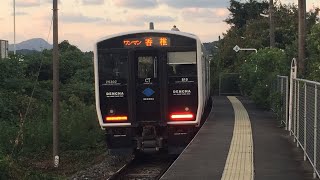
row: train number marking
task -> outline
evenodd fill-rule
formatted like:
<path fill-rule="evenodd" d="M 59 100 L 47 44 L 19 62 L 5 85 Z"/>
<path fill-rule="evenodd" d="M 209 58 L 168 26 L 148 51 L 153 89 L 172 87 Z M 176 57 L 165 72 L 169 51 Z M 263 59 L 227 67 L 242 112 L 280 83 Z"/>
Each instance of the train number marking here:
<path fill-rule="evenodd" d="M 195 81 L 189 80 L 189 78 L 181 78 L 180 82 L 179 80 L 177 81 L 174 82 L 176 83 L 190 83 Z"/>
<path fill-rule="evenodd" d="M 190 80 L 187 78 L 182 78 L 181 81 L 184 82 L 188 82 Z"/>
<path fill-rule="evenodd" d="M 154 101 L 154 98 L 143 98 L 143 101 Z"/>
<path fill-rule="evenodd" d="M 105 84 L 102 85 L 120 85 L 120 83 L 116 80 L 106 80 Z"/>

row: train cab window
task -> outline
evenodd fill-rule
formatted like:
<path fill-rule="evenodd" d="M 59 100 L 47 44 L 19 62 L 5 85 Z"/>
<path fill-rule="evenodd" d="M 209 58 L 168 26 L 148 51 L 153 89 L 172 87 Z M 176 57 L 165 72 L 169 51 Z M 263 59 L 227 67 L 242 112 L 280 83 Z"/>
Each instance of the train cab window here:
<path fill-rule="evenodd" d="M 118 80 L 121 79 L 125 79 L 126 81 L 128 74 L 128 56 L 125 54 L 110 54 L 106 55 L 104 54 L 100 56 L 99 57 L 99 63 L 100 63 L 99 67 L 99 71 L 102 78 L 103 79 L 114 79 Z"/>
<path fill-rule="evenodd" d="M 168 52 L 168 76 L 195 76 L 197 75 L 196 56 L 196 52 L 194 51 L 191 51 L 187 52 Z"/>
<path fill-rule="evenodd" d="M 157 76 L 156 63 L 157 65 L 157 58 L 152 56 L 139 56 L 138 59 L 138 78 L 143 78 L 141 79 L 150 78 L 156 78 Z"/>

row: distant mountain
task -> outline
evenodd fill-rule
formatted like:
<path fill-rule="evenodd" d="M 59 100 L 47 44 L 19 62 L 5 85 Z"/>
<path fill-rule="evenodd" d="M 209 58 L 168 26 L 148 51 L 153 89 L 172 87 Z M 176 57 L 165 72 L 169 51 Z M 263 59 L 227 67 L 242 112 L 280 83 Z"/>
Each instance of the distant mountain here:
<path fill-rule="evenodd" d="M 40 51 L 32 50 L 24 49 L 20 49 L 22 50 L 17 50 L 16 53 L 22 55 L 29 55 L 33 54 L 42 53 Z"/>
<path fill-rule="evenodd" d="M 16 44 L 16 50 L 30 50 L 41 51 L 43 49 L 52 49 L 52 45 L 48 43 L 48 42 L 41 38 L 32 38 L 34 39 L 27 40 L 20 43 Z M 14 46 L 15 45 L 11 44 L 9 46 L 9 51 L 13 51 L 14 50 Z"/>

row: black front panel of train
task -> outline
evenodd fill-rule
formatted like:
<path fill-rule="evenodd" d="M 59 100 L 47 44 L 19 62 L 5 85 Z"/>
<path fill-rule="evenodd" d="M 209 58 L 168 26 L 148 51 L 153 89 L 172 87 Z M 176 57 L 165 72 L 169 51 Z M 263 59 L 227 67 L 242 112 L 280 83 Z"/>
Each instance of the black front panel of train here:
<path fill-rule="evenodd" d="M 198 101 L 198 91 L 196 54 L 196 40 L 178 35 L 155 33 L 146 34 L 142 33 L 140 34 L 128 35 L 111 39 L 98 43 L 98 65 L 100 106 L 102 115 L 104 122 L 111 123 L 106 121 L 106 117 L 119 117 L 120 121 L 115 122 L 128 122 L 137 127 L 140 123 L 156 123 L 164 126 L 170 120 L 170 115 L 174 113 L 179 114 L 189 112 L 196 116 Z M 167 47 L 161 47 L 157 46 L 153 47 L 138 46 L 141 38 L 150 36 L 155 40 L 161 40 L 162 36 L 167 38 Z M 137 46 L 124 47 L 124 43 L 128 41 L 131 43 L 137 43 Z M 121 121 L 124 116 L 128 119 Z M 142 44 L 148 41 L 141 41 Z M 137 40 L 131 38 L 138 38 Z"/>
<path fill-rule="evenodd" d="M 171 114 L 185 112 L 190 112 L 195 115 L 196 115 L 197 110 L 198 106 L 198 91 L 197 78 L 195 77 L 186 76 L 184 77 L 170 77 L 169 80 L 169 85 L 168 92 L 169 90 L 168 99 L 168 112 Z"/>
<path fill-rule="evenodd" d="M 129 55 L 129 74 L 130 72 L 128 87 L 128 92 L 130 93 L 129 104 L 129 111 L 131 119 L 135 119 L 133 125 L 146 124 L 156 124 L 165 125 L 165 121 L 167 116 L 167 89 L 166 61 L 166 53 L 158 49 L 152 48 L 147 48 L 145 49 L 140 49 L 130 50 Z"/>
<path fill-rule="evenodd" d="M 136 91 L 136 95 L 135 99 L 136 103 L 136 120 L 142 122 L 159 122 L 161 118 L 160 105 L 160 96 L 161 92 L 160 87 L 159 64 L 161 63 L 156 51 L 144 50 L 136 51 L 135 50 L 133 59 L 134 63 L 134 71 L 135 71 L 134 75 L 136 79 L 134 89 Z"/>
<path fill-rule="evenodd" d="M 106 117 L 111 116 L 120 117 L 127 116 L 129 112 L 128 111 L 128 92 L 127 88 L 128 80 L 128 51 L 113 51 L 111 52 L 106 52 L 100 53 L 98 57 L 99 59 L 99 78 L 100 108 L 102 117 L 106 123 Z"/>
<path fill-rule="evenodd" d="M 177 51 L 168 52 L 168 105 L 169 103 L 168 109 L 169 115 L 176 114 L 190 113 L 194 115 L 194 118 L 188 120 L 194 120 L 197 112 L 198 104 L 198 91 L 197 68 L 196 58 L 197 54 L 195 49 L 189 48 L 190 49 L 185 49 Z"/>

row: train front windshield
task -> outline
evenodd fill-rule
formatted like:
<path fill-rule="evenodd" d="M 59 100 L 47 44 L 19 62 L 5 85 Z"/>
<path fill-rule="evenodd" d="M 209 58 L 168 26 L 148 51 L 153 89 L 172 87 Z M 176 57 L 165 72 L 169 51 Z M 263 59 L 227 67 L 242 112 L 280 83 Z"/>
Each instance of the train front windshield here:
<path fill-rule="evenodd" d="M 122 82 L 126 82 L 128 77 L 128 55 L 126 54 L 112 53 L 102 53 L 99 57 L 100 67 L 99 65 L 100 79 L 103 80 L 116 80 Z"/>
<path fill-rule="evenodd" d="M 197 75 L 196 56 L 196 51 L 190 51 L 188 52 L 168 52 L 168 76 L 172 77 L 177 76 L 181 77 L 188 76 L 195 76 Z"/>

